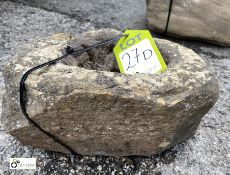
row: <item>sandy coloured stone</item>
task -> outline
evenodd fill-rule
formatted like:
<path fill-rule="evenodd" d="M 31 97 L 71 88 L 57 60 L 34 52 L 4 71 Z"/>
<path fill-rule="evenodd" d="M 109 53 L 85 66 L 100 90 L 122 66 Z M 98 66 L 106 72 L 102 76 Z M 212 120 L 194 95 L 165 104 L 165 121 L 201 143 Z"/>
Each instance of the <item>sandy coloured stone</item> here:
<path fill-rule="evenodd" d="M 176 36 L 184 38 L 191 38 L 200 40 L 204 40 L 222 45 L 230 46 L 230 9 L 229 11 L 230 4 L 230 0 L 173 0 L 172 9 L 169 22 L 168 29 L 167 31 L 168 35 Z M 169 9 L 170 0 L 167 0 L 163 2 L 160 0 L 147 0 L 147 13 L 148 25 L 153 31 L 157 31 L 161 33 L 165 33 Z"/>
<path fill-rule="evenodd" d="M 195 53 L 190 49 L 169 41 L 160 39 L 155 40 L 169 68 L 161 74 L 150 75 L 144 74 L 127 75 L 119 73 L 115 59 L 111 54 L 114 44 L 110 44 L 103 47 L 91 50 L 81 55 L 74 55 L 59 63 L 42 69 L 31 74 L 26 81 L 27 95 L 28 100 L 27 109 L 28 115 L 45 130 L 56 136 L 80 154 L 93 155 L 97 154 L 118 156 L 133 155 L 152 155 L 162 151 L 193 136 L 202 118 L 214 104 L 218 97 L 218 84 L 212 69 Z M 6 86 L 6 90 L 3 100 L 3 108 L 2 121 L 6 130 L 24 144 L 53 151 L 68 152 L 67 150 L 31 125 L 22 114 L 19 104 L 19 81 L 24 72 L 34 66 L 56 58 L 63 54 L 62 50 L 68 44 L 77 47 L 85 47 L 95 42 L 108 39 L 121 33 L 111 29 L 102 29 L 97 31 L 93 31 L 77 36 L 73 36 L 65 34 L 60 34 L 40 40 L 28 45 L 19 53 L 12 60 L 4 69 L 3 73 Z"/>

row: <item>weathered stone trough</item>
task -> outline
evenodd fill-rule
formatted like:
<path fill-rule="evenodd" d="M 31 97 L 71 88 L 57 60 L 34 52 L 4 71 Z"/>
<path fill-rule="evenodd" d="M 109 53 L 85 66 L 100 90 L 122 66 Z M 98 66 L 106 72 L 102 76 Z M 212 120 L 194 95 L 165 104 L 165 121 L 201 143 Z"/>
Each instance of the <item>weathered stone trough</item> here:
<path fill-rule="evenodd" d="M 201 58 L 191 50 L 175 43 L 160 39 L 155 39 L 163 57 L 166 61 L 168 69 L 161 74 L 150 75 L 142 74 L 126 75 L 119 73 L 112 51 L 114 43 L 89 51 L 79 56 L 74 55 L 61 62 L 37 71 L 31 74 L 26 81 L 27 95 L 27 111 L 30 117 L 40 125 L 46 131 L 53 134 L 78 153 L 86 155 L 110 155 L 114 156 L 137 155 L 152 155 L 162 151 L 193 136 L 202 118 L 214 104 L 218 97 L 218 83 L 213 72 Z M 77 37 L 65 34 L 60 34 L 29 44 L 16 55 L 4 69 L 3 73 L 6 86 L 6 90 L 3 100 L 3 108 L 2 121 L 6 130 L 24 144 L 44 149 L 69 153 L 66 149 L 41 132 L 29 123 L 22 113 L 19 104 L 19 82 L 24 72 L 37 65 L 56 58 L 64 53 L 60 51 L 71 41 L 74 47 L 85 47 L 99 41 L 113 37 L 121 32 L 110 29 L 102 30 L 89 32 Z"/>

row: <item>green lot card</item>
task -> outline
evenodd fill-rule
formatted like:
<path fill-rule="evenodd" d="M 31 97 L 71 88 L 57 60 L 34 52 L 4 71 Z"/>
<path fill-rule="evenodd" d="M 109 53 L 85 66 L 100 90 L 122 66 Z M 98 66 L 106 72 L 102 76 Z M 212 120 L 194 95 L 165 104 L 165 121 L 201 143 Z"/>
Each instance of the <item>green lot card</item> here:
<path fill-rule="evenodd" d="M 126 30 L 124 34 L 128 34 L 128 36 L 126 37 L 121 38 L 116 45 L 114 49 L 114 53 L 121 73 L 130 74 L 139 73 L 143 73 L 150 74 L 159 73 L 167 69 L 167 67 L 149 31 L 147 30 Z"/>

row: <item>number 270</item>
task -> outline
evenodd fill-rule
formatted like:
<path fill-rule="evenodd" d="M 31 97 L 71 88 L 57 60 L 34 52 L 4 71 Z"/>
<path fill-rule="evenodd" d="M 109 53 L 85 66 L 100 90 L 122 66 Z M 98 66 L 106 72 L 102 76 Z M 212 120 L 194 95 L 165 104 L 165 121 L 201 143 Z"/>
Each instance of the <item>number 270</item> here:
<path fill-rule="evenodd" d="M 133 57 L 134 59 L 131 59 L 131 57 L 129 53 L 125 53 L 122 57 L 122 61 L 124 59 L 129 59 L 129 64 L 127 68 L 127 70 L 131 68 L 134 68 L 138 63 L 139 65 L 139 60 L 140 62 L 139 57 L 142 55 L 138 54 L 138 48 L 134 48 L 136 49 L 131 50 L 131 52 L 134 51 L 135 53 L 135 57 Z M 144 60 L 148 60 L 152 55 L 152 50 L 148 49 L 147 49 L 146 50 L 142 52 L 143 56 L 144 56 Z M 133 64 L 135 58 L 136 62 L 135 64 Z"/>

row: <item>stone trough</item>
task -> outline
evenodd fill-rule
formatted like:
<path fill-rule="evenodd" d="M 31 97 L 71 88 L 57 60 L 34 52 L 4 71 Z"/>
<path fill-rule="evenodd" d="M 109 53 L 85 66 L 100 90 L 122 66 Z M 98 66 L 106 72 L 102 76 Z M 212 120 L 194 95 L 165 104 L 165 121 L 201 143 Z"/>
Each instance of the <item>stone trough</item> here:
<path fill-rule="evenodd" d="M 144 74 L 125 75 L 119 72 L 112 50 L 115 43 L 91 50 L 80 55 L 73 55 L 54 65 L 37 70 L 29 76 L 26 82 L 27 96 L 27 114 L 45 130 L 60 139 L 75 151 L 84 155 L 107 155 L 116 156 L 139 155 L 153 155 L 184 141 L 194 135 L 202 118 L 214 104 L 218 97 L 218 84 L 214 73 L 200 57 L 190 49 L 169 41 L 160 39 L 155 40 L 169 68 L 161 74 L 150 75 Z M 24 72 L 35 66 L 63 55 L 62 50 L 67 44 L 83 48 L 95 43 L 118 35 L 121 32 L 110 29 L 100 29 L 102 30 L 88 32 L 78 36 L 73 36 L 66 34 L 58 34 L 27 45 L 5 66 L 3 73 L 6 86 L 6 90 L 3 100 L 3 109 L 2 120 L 5 130 L 24 144 L 43 149 L 68 153 L 69 151 L 29 123 L 21 111 L 19 101 L 19 82 Z"/>

